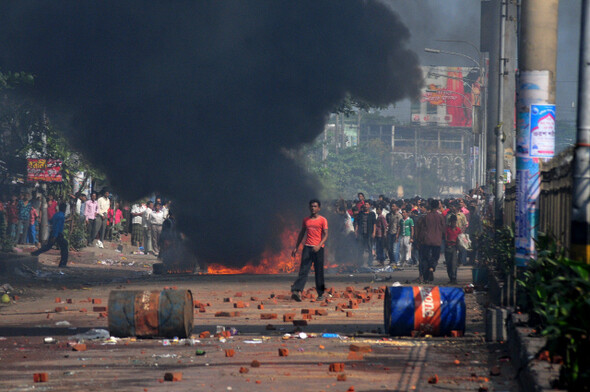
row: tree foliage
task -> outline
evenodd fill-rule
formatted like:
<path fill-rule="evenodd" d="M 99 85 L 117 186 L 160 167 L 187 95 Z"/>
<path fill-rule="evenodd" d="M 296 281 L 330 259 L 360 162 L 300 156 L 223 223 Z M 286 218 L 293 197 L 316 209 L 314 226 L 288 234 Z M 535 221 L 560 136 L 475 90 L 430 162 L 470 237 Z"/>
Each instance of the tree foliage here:
<path fill-rule="evenodd" d="M 306 149 L 307 166 L 308 170 L 317 176 L 323 184 L 326 191 L 331 197 L 348 197 L 360 191 L 370 194 L 394 193 L 400 183 L 394 176 L 391 168 L 390 153 L 386 146 L 379 140 L 374 140 L 357 146 L 349 147 L 342 150 L 337 154 L 331 154 L 323 161 L 321 157 L 322 142 L 318 142 Z"/>
<path fill-rule="evenodd" d="M 26 175 L 26 158 L 41 158 L 58 159 L 62 161 L 62 173 L 63 183 L 50 183 L 50 190 L 57 198 L 66 200 L 72 189 L 75 173 L 82 171 L 94 178 L 101 179 L 105 177 L 85 161 L 82 155 L 72 150 L 67 141 L 60 131 L 53 126 L 44 108 L 40 106 L 27 97 L 27 89 L 34 84 L 34 76 L 23 72 L 0 73 L 0 156 L 4 162 L 0 167 L 0 184 L 10 181 L 15 175 Z"/>

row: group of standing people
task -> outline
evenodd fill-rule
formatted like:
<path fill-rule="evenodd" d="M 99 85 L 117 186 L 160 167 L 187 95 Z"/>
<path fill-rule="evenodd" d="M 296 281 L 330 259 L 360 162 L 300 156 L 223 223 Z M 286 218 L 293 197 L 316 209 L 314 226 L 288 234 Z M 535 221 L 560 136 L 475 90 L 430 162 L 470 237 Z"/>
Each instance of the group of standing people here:
<path fill-rule="evenodd" d="M 143 246 L 145 254 L 151 253 L 159 257 L 162 240 L 162 232 L 165 221 L 171 219 L 170 210 L 170 201 L 163 205 L 161 198 L 156 197 L 155 201 L 147 200 L 134 204 L 131 209 L 132 224 L 131 239 L 132 245 L 141 247 Z"/>
<path fill-rule="evenodd" d="M 335 204 L 335 209 L 340 218 L 337 236 L 345 241 L 336 241 L 336 259 L 352 252 L 352 247 L 356 246 L 356 256 L 359 268 L 373 266 L 374 257 L 378 266 L 384 266 L 387 259 L 389 263 L 398 267 L 409 264 L 418 264 L 420 283 L 432 283 L 441 254 L 444 254 L 445 262 L 450 284 L 457 284 L 457 271 L 459 262 L 465 263 L 469 247 L 460 247 L 460 235 L 471 235 L 475 249 L 470 250 L 472 262 L 477 256 L 477 239 L 482 233 L 482 220 L 479 212 L 483 206 L 483 199 L 478 196 L 443 200 L 435 199 L 389 200 L 382 196 L 375 202 L 365 199 L 364 194 L 359 192 L 357 201 L 350 203 L 341 200 Z M 319 302 L 327 297 L 324 278 L 324 249 L 328 236 L 328 220 L 319 214 L 322 202 L 313 198 L 309 203 L 310 215 L 304 218 L 291 256 L 295 257 L 302 242 L 303 246 L 298 277 L 291 287 L 292 299 L 298 302 L 302 301 L 302 293 L 312 266 L 315 272 L 315 284 Z"/>
<path fill-rule="evenodd" d="M 32 198 L 30 193 L 25 192 L 18 195 L 12 195 L 9 200 L 4 202 L 0 199 L 0 212 L 5 220 L 6 228 L 6 233 L 12 241 L 18 244 L 31 244 L 39 247 L 41 242 L 39 236 L 39 228 L 41 217 L 41 195 Z M 57 213 L 57 200 L 56 202 L 51 194 L 47 200 L 47 209 L 48 221 Z"/>
<path fill-rule="evenodd" d="M 374 263 L 382 267 L 388 259 L 390 265 L 397 267 L 414 264 L 418 265 L 421 282 L 432 282 L 435 270 L 441 254 L 445 256 L 445 262 L 450 283 L 456 283 L 456 272 L 459 264 L 466 264 L 468 255 L 472 263 L 477 256 L 477 241 L 482 233 L 481 210 L 484 202 L 477 191 L 473 195 L 443 200 L 414 198 L 409 200 L 390 200 L 381 195 L 377 201 L 366 200 L 363 193 L 358 193 L 358 199 L 353 202 L 338 201 L 336 205 L 336 212 L 342 218 L 339 230 L 341 236 L 347 239 L 344 243 L 340 242 L 338 252 L 355 253 L 359 267 L 372 267 Z M 467 235 L 473 245 L 473 250 L 460 245 L 460 234 Z"/>

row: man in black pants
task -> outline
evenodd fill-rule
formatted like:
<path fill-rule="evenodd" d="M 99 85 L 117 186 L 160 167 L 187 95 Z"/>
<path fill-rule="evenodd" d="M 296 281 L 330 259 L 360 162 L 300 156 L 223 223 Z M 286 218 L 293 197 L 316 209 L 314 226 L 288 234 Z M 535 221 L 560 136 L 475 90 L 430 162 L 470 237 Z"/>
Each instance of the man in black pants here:
<path fill-rule="evenodd" d="M 300 269 L 298 277 L 291 288 L 292 294 L 292 299 L 301 303 L 301 291 L 304 289 L 312 263 L 314 265 L 316 289 L 318 296 L 317 300 L 321 301 L 325 299 L 324 293 L 325 289 L 324 276 L 324 245 L 328 237 L 328 220 L 319 214 L 321 207 L 320 200 L 313 199 L 309 202 L 310 216 L 304 219 L 295 247 L 292 253 L 292 257 L 295 257 L 299 246 L 306 234 L 306 240 L 302 252 Z"/>
<path fill-rule="evenodd" d="M 37 256 L 51 249 L 56 242 L 59 246 L 61 254 L 60 262 L 58 267 L 62 268 L 66 267 L 68 259 L 68 250 L 69 245 L 66 239 L 64 238 L 63 233 L 65 222 L 65 215 L 64 213 L 67 207 L 67 203 L 59 203 L 59 211 L 50 219 L 51 231 L 48 241 L 43 247 L 31 253 L 32 256 Z"/>
<path fill-rule="evenodd" d="M 369 201 L 365 201 L 362 207 L 363 211 L 358 214 L 354 221 L 355 234 L 358 242 L 358 258 L 362 268 L 364 266 L 371 267 L 373 260 L 373 244 L 376 233 L 376 215 L 371 210 L 371 205 Z M 366 265 L 364 259 L 364 252 L 368 251 L 368 260 Z"/>

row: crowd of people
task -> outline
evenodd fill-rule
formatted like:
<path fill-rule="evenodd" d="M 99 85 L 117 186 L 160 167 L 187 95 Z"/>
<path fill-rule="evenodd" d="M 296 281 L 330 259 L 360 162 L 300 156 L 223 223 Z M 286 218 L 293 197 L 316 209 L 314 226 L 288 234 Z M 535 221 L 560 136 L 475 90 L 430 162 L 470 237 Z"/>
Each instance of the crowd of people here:
<path fill-rule="evenodd" d="M 46 196 L 38 192 L 33 195 L 29 192 L 9 195 L 0 195 L 0 239 L 6 239 L 15 244 L 32 245 L 41 250 L 42 243 L 57 242 L 57 233 L 54 233 L 52 221 L 59 211 L 71 223 L 71 219 L 76 219 L 78 224 L 83 227 L 87 234 L 86 245 L 91 246 L 104 247 L 104 240 L 112 240 L 119 235 L 131 233 L 133 245 L 138 247 L 142 253 L 159 255 L 162 242 L 162 231 L 172 226 L 174 221 L 170 211 L 171 201 L 164 203 L 158 195 L 154 200 L 144 199 L 130 207 L 128 203 L 122 203 L 114 199 L 108 190 L 104 189 L 100 193 L 92 191 L 89 199 L 85 193 L 72 194 L 69 200 L 59 203 L 51 193 Z M 48 228 L 46 238 L 39 238 L 44 200 L 46 204 L 47 224 Z M 62 222 L 61 225 L 61 233 L 64 229 Z"/>
<path fill-rule="evenodd" d="M 456 283 L 458 265 L 474 264 L 478 257 L 478 243 L 483 233 L 483 225 L 491 211 L 490 205 L 486 201 L 483 189 L 479 187 L 462 197 L 442 199 L 425 199 L 417 197 L 410 199 L 389 199 L 381 194 L 377 200 L 366 199 L 364 193 L 359 193 L 357 199 L 353 201 L 338 200 L 333 207 L 339 218 L 339 225 L 336 229 L 337 235 L 335 250 L 335 260 L 349 259 L 353 255 L 353 263 L 357 263 L 358 267 L 381 267 L 389 265 L 395 268 L 416 264 L 419 268 L 419 280 L 426 283 L 432 282 L 439 259 L 443 254 L 450 283 Z"/>

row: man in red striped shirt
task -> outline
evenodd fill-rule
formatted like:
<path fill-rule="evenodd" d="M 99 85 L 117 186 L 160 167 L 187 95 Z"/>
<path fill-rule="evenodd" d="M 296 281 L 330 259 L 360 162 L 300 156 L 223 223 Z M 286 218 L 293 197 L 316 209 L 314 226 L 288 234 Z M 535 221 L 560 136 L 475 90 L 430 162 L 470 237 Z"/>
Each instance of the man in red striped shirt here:
<path fill-rule="evenodd" d="M 292 294 L 292 299 L 301 303 L 301 291 L 304 289 L 312 263 L 314 265 L 316 289 L 318 296 L 317 300 L 321 301 L 325 299 L 324 294 L 325 289 L 324 276 L 324 245 L 328 237 L 328 220 L 319 214 L 321 207 L 321 203 L 318 199 L 313 199 L 309 202 L 310 216 L 304 219 L 295 247 L 292 253 L 292 257 L 295 257 L 299 246 L 306 234 L 306 240 L 302 252 L 300 269 L 298 277 L 291 288 Z"/>

